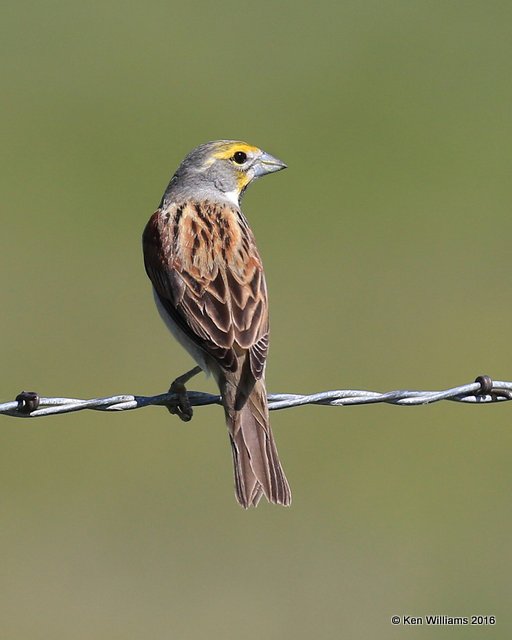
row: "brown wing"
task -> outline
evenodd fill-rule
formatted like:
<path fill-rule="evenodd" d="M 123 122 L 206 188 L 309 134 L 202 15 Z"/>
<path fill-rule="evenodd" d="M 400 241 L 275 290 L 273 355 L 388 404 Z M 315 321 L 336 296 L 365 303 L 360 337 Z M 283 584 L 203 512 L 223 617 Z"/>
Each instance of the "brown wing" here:
<path fill-rule="evenodd" d="M 261 261 L 251 232 L 245 219 L 239 210 L 230 206 L 190 202 L 180 205 L 172 205 L 166 210 L 159 209 L 148 222 L 143 237 L 145 267 L 162 304 L 174 322 L 201 348 L 226 370 L 236 371 L 240 365 L 240 356 L 248 352 L 250 371 L 255 380 L 262 377 L 268 348 L 268 310 L 266 285 Z"/>

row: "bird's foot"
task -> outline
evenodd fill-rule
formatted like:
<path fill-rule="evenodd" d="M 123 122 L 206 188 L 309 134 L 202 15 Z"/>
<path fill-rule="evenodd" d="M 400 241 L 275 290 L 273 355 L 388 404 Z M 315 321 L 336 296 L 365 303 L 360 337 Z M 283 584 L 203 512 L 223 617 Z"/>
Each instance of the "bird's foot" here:
<path fill-rule="evenodd" d="M 193 416 L 193 412 L 185 385 L 180 382 L 174 381 L 169 389 L 169 393 L 175 394 L 178 397 L 170 404 L 167 407 L 170 413 L 179 417 L 183 421 L 187 422 L 191 420 Z"/>
<path fill-rule="evenodd" d="M 170 402 L 167 406 L 168 409 L 171 414 L 176 415 L 183 421 L 187 422 L 191 420 L 193 416 L 193 410 L 186 390 L 185 383 L 200 372 L 201 372 L 201 368 L 198 366 L 190 371 L 176 378 L 169 388 L 169 393 L 176 395 L 176 399 Z"/>

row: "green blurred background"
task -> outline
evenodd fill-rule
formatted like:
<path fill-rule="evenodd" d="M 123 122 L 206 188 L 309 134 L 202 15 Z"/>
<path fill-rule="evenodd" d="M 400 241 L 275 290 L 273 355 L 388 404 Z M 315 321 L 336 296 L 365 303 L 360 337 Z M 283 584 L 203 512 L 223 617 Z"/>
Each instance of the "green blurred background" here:
<path fill-rule="evenodd" d="M 270 392 L 310 392 L 340 388 L 442 388 L 472 381 L 478 373 L 511 380 L 510 212 L 512 160 L 511 3 L 389 1 L 301 2 L 78 2 L 21 0 L 4 4 L 1 31 L 2 140 L 0 265 L 1 401 L 12 399 L 21 389 L 77 397 L 160 392 L 192 362 L 167 333 L 156 312 L 142 262 L 140 235 L 175 167 L 194 145 L 216 138 L 242 138 L 284 159 L 290 168 L 251 187 L 243 203 L 265 261 L 271 300 L 272 342 L 268 370 Z M 187 426 L 157 407 L 121 414 L 84 413 L 26 422 L 1 417 L 0 482 L 0 636 L 9 640 L 215 638 L 467 638 L 467 628 L 424 628 L 414 631 L 390 625 L 392 614 L 497 615 L 498 626 L 474 632 L 475 637 L 510 637 L 512 486 L 510 405 L 472 406 L 445 403 L 423 407 L 299 408 L 272 414 L 273 426 L 295 499 L 289 511 L 263 504 L 256 511 L 242 512 L 233 496 L 230 452 L 220 407 L 201 408 Z M 197 377 L 191 388 L 213 391 L 212 382 Z"/>

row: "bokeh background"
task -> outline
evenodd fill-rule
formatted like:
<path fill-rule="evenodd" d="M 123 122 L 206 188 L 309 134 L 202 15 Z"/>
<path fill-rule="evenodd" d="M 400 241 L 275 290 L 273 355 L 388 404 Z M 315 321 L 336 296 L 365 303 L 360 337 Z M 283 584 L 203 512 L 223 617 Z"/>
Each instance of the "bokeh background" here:
<path fill-rule="evenodd" d="M 469 382 L 484 372 L 504 381 L 512 377 L 510 264 L 512 144 L 510 2 L 328 1 L 191 2 L 21 1 L 4 4 L 1 28 L 2 141 L 0 263 L 0 400 L 11 400 L 21 389 L 77 397 L 164 392 L 173 377 L 190 367 L 190 359 L 168 335 L 155 310 L 142 263 L 140 235 L 175 167 L 191 148 L 204 141 L 223 137 L 245 139 L 286 160 L 290 169 L 253 185 L 243 201 L 266 266 L 271 299 L 272 340 L 267 379 L 272 392 L 310 392 L 340 388 L 443 388 Z M 511 637 L 512 407 L 445 404 L 412 408 L 385 406 L 293 409 L 272 414 L 273 426 L 295 499 L 289 511 L 263 504 L 256 511 L 242 512 L 233 497 L 230 453 L 220 407 L 201 408 L 187 426 L 159 407 L 119 414 L 86 413 L 29 421 L 1 418 L 0 479 L 0 636 L 9 640 L 215 638 L 446 638 L 470 637 L 466 628 L 393 628 L 391 615 L 496 615 L 498 625 L 473 632 L 481 637 Z M 191 388 L 213 391 L 212 382 L 197 377 Z"/>

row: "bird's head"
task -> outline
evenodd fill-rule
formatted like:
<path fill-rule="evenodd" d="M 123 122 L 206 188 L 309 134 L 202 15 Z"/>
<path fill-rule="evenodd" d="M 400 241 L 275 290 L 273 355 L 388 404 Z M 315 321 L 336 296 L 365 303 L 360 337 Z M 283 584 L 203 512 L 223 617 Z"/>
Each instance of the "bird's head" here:
<path fill-rule="evenodd" d="M 251 182 L 260 177 L 283 169 L 287 167 L 285 163 L 260 149 L 241 141 L 225 140 L 219 140 L 200 145 L 187 155 L 178 169 L 173 179 L 176 187 L 190 186 L 200 190 L 205 194 L 211 188 L 213 196 L 220 194 L 226 199 L 238 204 L 240 197 Z"/>

